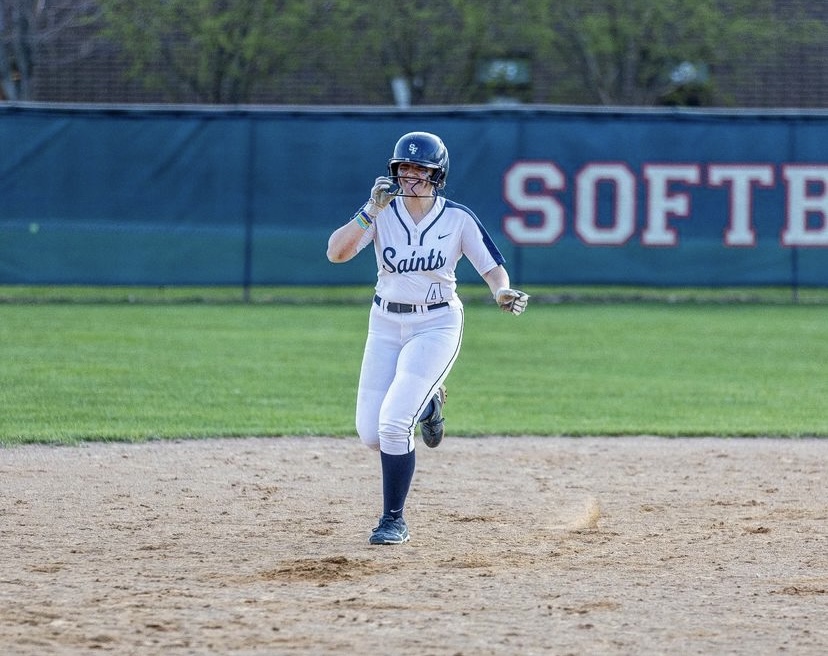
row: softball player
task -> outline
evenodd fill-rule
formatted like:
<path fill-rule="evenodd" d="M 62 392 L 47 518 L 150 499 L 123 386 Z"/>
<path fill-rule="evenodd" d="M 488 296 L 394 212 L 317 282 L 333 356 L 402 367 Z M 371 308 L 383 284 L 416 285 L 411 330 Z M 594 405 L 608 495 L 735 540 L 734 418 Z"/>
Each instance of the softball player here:
<path fill-rule="evenodd" d="M 378 272 L 360 375 L 356 407 L 356 429 L 364 445 L 380 452 L 383 486 L 383 513 L 369 540 L 370 544 L 400 544 L 409 540 L 409 532 L 402 513 L 415 469 L 415 428 L 419 423 L 424 444 L 435 448 L 444 436 L 442 409 L 445 399 L 444 383 L 461 349 L 464 317 L 463 306 L 456 292 L 455 266 L 464 254 L 487 284 L 500 308 L 519 316 L 526 307 L 528 295 L 511 287 L 503 256 L 472 211 L 439 195 L 449 172 L 449 153 L 439 136 L 425 132 L 411 132 L 397 141 L 385 175 L 376 179 L 369 199 L 350 221 L 333 232 L 328 242 L 327 257 L 332 263 L 346 262 L 373 242 Z"/>

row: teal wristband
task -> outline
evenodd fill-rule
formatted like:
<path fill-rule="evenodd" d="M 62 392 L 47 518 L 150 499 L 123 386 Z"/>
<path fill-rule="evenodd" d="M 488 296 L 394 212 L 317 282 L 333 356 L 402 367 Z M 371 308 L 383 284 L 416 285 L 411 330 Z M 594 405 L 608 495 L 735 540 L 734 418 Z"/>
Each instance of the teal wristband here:
<path fill-rule="evenodd" d="M 363 208 L 353 216 L 360 228 L 366 230 L 372 225 L 373 221 L 371 217 L 367 213 Z"/>

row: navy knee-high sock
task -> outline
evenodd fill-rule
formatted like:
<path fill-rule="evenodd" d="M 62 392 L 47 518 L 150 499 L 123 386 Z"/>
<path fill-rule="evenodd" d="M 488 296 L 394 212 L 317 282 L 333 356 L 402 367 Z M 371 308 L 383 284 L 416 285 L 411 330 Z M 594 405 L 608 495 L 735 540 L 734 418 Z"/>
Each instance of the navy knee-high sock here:
<path fill-rule="evenodd" d="M 383 513 L 388 514 L 396 518 L 402 515 L 406 499 L 415 469 L 415 450 L 402 455 L 393 455 L 381 452 L 381 459 L 383 479 Z"/>

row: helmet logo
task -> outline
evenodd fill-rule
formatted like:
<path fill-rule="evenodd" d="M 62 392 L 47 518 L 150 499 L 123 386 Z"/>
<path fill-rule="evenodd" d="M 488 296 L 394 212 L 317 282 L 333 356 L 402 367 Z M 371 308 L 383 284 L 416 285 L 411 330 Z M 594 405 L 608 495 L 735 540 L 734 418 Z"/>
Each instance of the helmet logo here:
<path fill-rule="evenodd" d="M 418 146 L 414 143 L 413 142 L 408 146 L 408 150 L 413 156 L 418 150 Z"/>

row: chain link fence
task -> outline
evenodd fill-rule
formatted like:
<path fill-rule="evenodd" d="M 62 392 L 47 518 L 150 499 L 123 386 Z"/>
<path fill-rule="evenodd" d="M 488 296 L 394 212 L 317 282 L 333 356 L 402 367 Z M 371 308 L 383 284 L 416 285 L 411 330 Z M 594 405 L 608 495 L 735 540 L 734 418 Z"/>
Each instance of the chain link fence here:
<path fill-rule="evenodd" d="M 3 66 L 3 51 L 11 78 L 22 84 L 26 71 L 14 70 L 14 58 L 24 45 L 30 51 L 28 97 L 16 99 L 50 102 L 119 103 L 200 103 L 204 100 L 180 88 L 175 94 L 148 87 L 128 74 L 130 63 L 119 45 L 100 36 L 100 15 L 95 2 L 74 0 L 38 1 L 0 0 L 0 74 Z M 768 54 L 768 38 L 755 48 L 743 42 L 740 55 L 709 68 L 702 62 L 680 62 L 669 73 L 680 93 L 660 99 L 657 104 L 668 104 L 760 108 L 828 108 L 828 39 L 803 39 L 787 43 L 781 35 Z M 600 104 L 599 100 L 584 91 L 573 71 L 561 68 L 560 62 L 521 52 L 521 44 L 504 42 L 497 47 L 506 57 L 480 58 L 475 79 L 480 88 L 458 90 L 450 75 L 456 75 L 449 58 L 435 71 L 431 89 L 441 89 L 423 98 L 414 97 L 413 104 L 461 104 L 497 102 L 501 97 L 484 89 L 486 72 L 505 75 L 514 70 L 514 98 L 523 103 L 578 105 Z M 394 79 L 370 62 L 322 71 L 314 62 L 335 56 L 322 36 L 316 41 L 307 44 L 308 51 L 296 55 L 307 58 L 312 49 L 315 59 L 287 74 L 275 75 L 256 84 L 250 96 L 250 104 L 281 105 L 400 105 L 400 94 L 395 95 Z M 828 1 L 806 3 L 802 19 L 828 28 Z M 39 12 L 28 17 L 38 25 L 26 43 L 19 43 L 15 33 L 24 17 L 20 12 L 23 5 L 32 6 Z M 778 19 L 793 15 L 795 0 L 775 0 L 768 12 Z M 0 99 L 14 100 L 14 89 L 6 85 L 4 94 L 0 89 Z M 692 92 L 694 82 L 710 83 L 701 95 Z M 757 56 L 760 47 L 766 56 Z M 154 73 L 163 76 L 160 66 Z"/>

